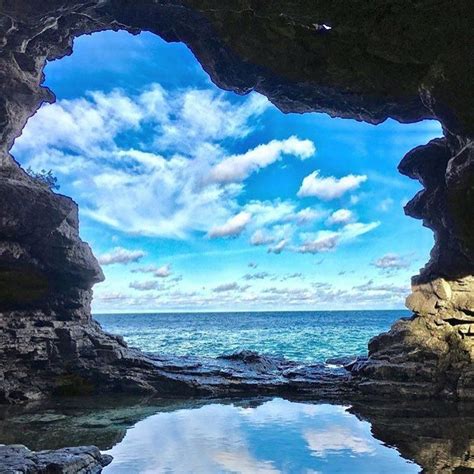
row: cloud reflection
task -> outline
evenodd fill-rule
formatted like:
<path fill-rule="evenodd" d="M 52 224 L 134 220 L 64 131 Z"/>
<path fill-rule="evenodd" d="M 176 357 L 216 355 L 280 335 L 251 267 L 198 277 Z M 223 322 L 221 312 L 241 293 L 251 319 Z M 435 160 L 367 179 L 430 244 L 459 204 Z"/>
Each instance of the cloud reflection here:
<path fill-rule="evenodd" d="M 176 473 L 211 474 L 215 473 L 260 474 L 312 473 L 348 472 L 359 473 L 373 473 L 375 468 L 385 473 L 416 472 L 416 467 L 401 459 L 396 451 L 384 446 L 372 437 L 369 424 L 361 421 L 347 411 L 347 407 L 321 404 L 295 403 L 280 399 L 274 399 L 258 405 L 210 404 L 195 408 L 159 413 L 136 424 L 134 428 L 129 430 L 122 441 L 107 453 L 114 455 L 114 462 L 103 471 L 107 473 Z"/>

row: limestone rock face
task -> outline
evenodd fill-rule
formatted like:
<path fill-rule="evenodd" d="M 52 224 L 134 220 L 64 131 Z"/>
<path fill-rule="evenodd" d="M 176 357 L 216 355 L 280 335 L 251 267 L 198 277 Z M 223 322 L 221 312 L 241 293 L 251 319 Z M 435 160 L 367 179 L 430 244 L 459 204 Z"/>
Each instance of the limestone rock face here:
<path fill-rule="evenodd" d="M 8 153 L 15 139 L 43 101 L 54 101 L 54 93 L 41 86 L 45 62 L 71 53 L 74 37 L 101 30 L 151 31 L 169 41 L 181 41 L 188 45 L 216 85 L 242 94 L 256 89 L 286 113 L 316 111 L 377 124 L 390 117 L 404 123 L 434 117 L 443 124 L 444 137 L 413 149 L 400 163 L 400 172 L 421 182 L 424 189 L 407 204 L 405 212 L 433 230 L 436 241 L 428 264 L 413 281 L 413 293 L 406 302 L 414 314 L 413 320 L 398 322 L 389 333 L 380 336 L 370 343 L 369 358 L 353 365 L 353 378 L 364 393 L 393 395 L 473 397 L 472 346 L 474 243 L 474 90 L 473 86 L 474 14 L 471 0 L 460 0 L 450 3 L 421 0 L 410 2 L 388 0 L 383 2 L 307 0 L 260 2 L 243 0 L 145 0 L 136 3 L 123 0 L 6 0 L 0 6 L 0 400 L 10 402 L 39 397 L 74 387 L 115 390 L 119 379 L 121 390 L 162 389 L 188 392 L 192 378 L 159 373 L 155 361 L 127 348 L 121 339 L 103 333 L 90 316 L 91 288 L 103 275 L 88 247 L 78 236 L 77 206 L 68 198 L 48 191 L 26 176 Z"/>
<path fill-rule="evenodd" d="M 361 378 L 360 388 L 367 393 L 379 392 L 407 394 L 414 397 L 437 396 L 467 399 L 474 399 L 474 280 L 473 274 L 474 251 L 474 149 L 471 140 L 464 140 L 461 150 L 456 154 L 456 142 L 449 136 L 444 139 L 436 139 L 409 152 L 401 162 L 399 168 L 402 173 L 419 180 L 424 187 L 407 205 L 405 210 L 408 215 L 423 220 L 424 225 L 434 230 L 435 242 L 430 261 L 412 281 L 412 293 L 407 297 L 406 305 L 414 314 L 413 320 L 396 323 L 388 333 L 376 337 L 369 343 L 369 358 L 356 364 L 353 369 L 354 376 Z M 457 164 L 462 162 L 462 170 L 457 168 Z"/>
<path fill-rule="evenodd" d="M 80 240 L 78 230 L 78 206 L 69 198 L 54 194 L 46 188 L 23 176 L 18 172 L 20 179 L 7 178 L 0 180 L 0 256 L 1 260 L 0 273 L 1 286 L 0 291 L 0 310 L 33 308 L 45 310 L 82 308 L 87 301 L 87 293 L 93 284 L 103 280 L 103 274 L 88 245 Z M 78 318 L 87 318 L 87 314 L 70 312 L 64 316 L 69 319 Z"/>

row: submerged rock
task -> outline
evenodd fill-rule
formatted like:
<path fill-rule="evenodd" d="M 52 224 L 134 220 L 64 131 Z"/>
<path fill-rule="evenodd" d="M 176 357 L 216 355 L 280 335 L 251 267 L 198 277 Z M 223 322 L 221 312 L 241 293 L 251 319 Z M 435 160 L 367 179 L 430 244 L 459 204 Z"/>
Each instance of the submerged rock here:
<path fill-rule="evenodd" d="M 67 448 L 34 452 L 21 445 L 0 445 L 0 473 L 3 474 L 25 473 L 32 474 L 62 473 L 67 474 L 96 474 L 101 472 L 103 468 L 112 462 L 112 456 L 100 454 L 99 448 L 92 446 Z"/>

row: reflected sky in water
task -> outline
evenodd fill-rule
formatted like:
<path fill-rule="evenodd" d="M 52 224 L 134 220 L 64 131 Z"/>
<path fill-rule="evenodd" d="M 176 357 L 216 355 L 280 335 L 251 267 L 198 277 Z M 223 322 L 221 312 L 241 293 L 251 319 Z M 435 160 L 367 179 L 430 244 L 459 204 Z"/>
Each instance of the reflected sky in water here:
<path fill-rule="evenodd" d="M 243 407 L 235 405 L 210 404 L 197 408 L 158 413 L 139 422 L 127 432 L 123 440 L 107 452 L 115 457 L 113 463 L 103 471 L 107 474 L 116 473 L 243 473 L 247 474 L 308 473 L 413 473 L 421 471 L 418 466 L 403 459 L 395 449 L 385 446 L 371 435 L 370 424 L 349 413 L 347 407 L 323 404 L 296 403 L 280 399 L 274 399 L 255 407 Z"/>

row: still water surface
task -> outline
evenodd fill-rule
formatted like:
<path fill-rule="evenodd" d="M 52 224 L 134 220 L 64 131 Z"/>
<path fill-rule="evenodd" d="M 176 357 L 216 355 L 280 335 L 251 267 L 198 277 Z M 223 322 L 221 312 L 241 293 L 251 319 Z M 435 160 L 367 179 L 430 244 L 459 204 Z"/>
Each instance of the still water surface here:
<path fill-rule="evenodd" d="M 273 399 L 255 407 L 217 404 L 211 404 L 196 408 L 156 414 L 136 424 L 133 429 L 128 430 L 123 440 L 106 453 L 114 455 L 114 462 L 103 471 L 110 474 L 149 473 L 192 473 L 197 474 L 238 473 L 247 474 L 312 473 L 394 474 L 419 472 L 420 468 L 409 461 L 403 459 L 395 449 L 386 446 L 372 436 L 370 424 L 349 413 L 347 407 L 324 404 L 295 403 L 280 399 Z"/>

